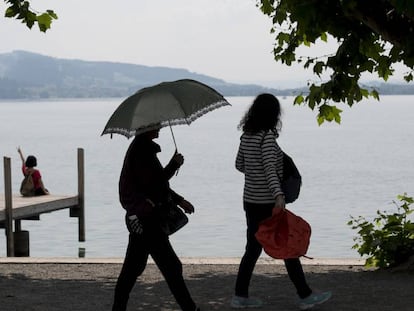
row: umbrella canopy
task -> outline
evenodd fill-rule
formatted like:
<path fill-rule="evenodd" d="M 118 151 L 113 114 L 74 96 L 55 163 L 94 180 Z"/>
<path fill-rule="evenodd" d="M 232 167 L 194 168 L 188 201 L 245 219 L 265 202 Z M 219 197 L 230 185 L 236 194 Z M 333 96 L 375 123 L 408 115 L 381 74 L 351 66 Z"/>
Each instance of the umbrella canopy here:
<path fill-rule="evenodd" d="M 270 256 L 277 259 L 297 258 L 305 255 L 309 246 L 311 233 L 311 227 L 305 220 L 286 209 L 282 210 L 274 210 L 273 215 L 269 218 L 261 222 L 255 236 L 259 242 L 263 247 L 264 251 Z"/>
<path fill-rule="evenodd" d="M 198 81 L 186 79 L 169 82 L 165 82 L 149 87 L 143 88 L 133 95 L 124 100 L 111 116 L 104 129 L 102 135 L 115 133 L 123 135 L 129 138 L 143 132 L 156 128 L 180 124 L 189 124 L 196 119 L 208 112 L 215 109 L 226 105 L 230 105 L 222 95 L 212 88 Z"/>

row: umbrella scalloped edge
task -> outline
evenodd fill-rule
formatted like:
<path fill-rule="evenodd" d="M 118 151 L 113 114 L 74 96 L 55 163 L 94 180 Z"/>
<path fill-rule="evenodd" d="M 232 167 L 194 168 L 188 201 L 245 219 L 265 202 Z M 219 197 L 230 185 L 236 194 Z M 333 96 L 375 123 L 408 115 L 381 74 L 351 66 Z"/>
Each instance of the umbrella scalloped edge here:
<path fill-rule="evenodd" d="M 195 120 L 199 118 L 205 114 L 211 111 L 219 108 L 225 106 L 231 106 L 229 102 L 223 98 L 223 99 L 188 116 L 184 118 L 175 119 L 162 121 L 157 123 L 149 124 L 148 126 L 142 127 L 138 129 L 114 128 L 106 128 L 101 135 L 110 134 L 120 134 L 129 138 L 142 133 L 159 128 L 162 128 L 168 126 L 177 125 L 181 125 L 185 124 L 189 125 Z"/>

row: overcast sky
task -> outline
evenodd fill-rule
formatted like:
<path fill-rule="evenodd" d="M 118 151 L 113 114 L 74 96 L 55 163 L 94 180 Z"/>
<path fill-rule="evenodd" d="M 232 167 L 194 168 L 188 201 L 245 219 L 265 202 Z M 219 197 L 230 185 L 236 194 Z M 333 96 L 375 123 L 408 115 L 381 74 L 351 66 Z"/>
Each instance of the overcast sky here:
<path fill-rule="evenodd" d="M 0 53 L 10 52 L 14 50 L 24 50 L 60 58 L 121 62 L 152 66 L 162 66 L 185 69 L 236 83 L 254 83 L 276 88 L 305 85 L 311 74 L 300 67 L 289 67 L 275 62 L 272 53 L 274 35 L 270 33 L 271 21 L 255 6 L 256 0 L 58 0 L 30 0 L 32 8 L 39 11 L 52 8 L 60 18 L 52 23 L 52 28 L 45 33 L 41 33 L 37 27 L 30 30 L 18 21 L 0 17 L 0 32 L 1 38 Z M 305 55 L 314 55 L 317 51 L 332 50 L 334 44 L 304 51 Z M 5 1 L 0 1 L 0 11 L 3 16 L 6 8 Z"/>

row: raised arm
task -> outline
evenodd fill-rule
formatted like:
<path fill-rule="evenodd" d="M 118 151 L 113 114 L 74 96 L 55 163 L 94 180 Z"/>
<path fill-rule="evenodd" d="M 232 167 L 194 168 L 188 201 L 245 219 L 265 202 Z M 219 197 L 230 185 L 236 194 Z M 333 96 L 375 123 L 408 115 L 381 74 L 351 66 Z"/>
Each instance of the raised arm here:
<path fill-rule="evenodd" d="M 24 165 L 25 161 L 25 158 L 24 158 L 21 148 L 19 147 L 21 146 L 17 147 L 17 150 L 19 154 L 22 161 L 22 165 Z"/>

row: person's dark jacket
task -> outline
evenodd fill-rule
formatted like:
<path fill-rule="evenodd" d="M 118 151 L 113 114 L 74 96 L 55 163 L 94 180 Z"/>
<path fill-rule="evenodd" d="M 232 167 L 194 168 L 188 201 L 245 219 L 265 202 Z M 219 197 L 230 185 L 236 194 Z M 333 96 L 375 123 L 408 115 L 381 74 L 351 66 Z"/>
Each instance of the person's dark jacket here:
<path fill-rule="evenodd" d="M 183 198 L 170 189 L 169 180 L 174 174 L 179 167 L 179 164 L 172 160 L 164 169 L 156 154 L 161 151 L 160 146 L 144 135 L 140 135 L 135 137 L 128 150 L 125 157 L 119 181 L 119 194 L 121 205 L 126 210 L 129 215 L 136 215 L 142 219 L 153 216 L 155 212 L 163 206 L 167 204 L 170 199 L 176 203 L 180 202 Z M 156 205 L 152 206 L 148 199 Z"/>

